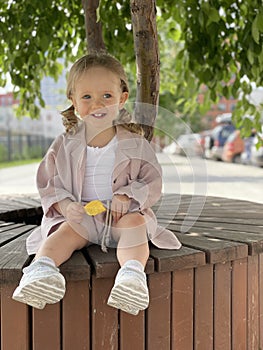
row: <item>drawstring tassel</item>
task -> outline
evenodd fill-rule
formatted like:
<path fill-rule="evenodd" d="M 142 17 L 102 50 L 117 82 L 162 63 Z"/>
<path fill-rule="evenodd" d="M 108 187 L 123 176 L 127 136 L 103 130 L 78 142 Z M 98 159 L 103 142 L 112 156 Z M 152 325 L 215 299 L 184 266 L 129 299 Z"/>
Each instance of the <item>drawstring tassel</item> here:
<path fill-rule="evenodd" d="M 109 245 L 110 239 L 110 232 L 112 221 L 112 217 L 110 207 L 110 201 L 108 200 L 106 205 L 107 209 L 106 214 L 105 225 L 103 229 L 102 235 L 101 250 L 106 253 L 108 252 L 107 246 Z"/>

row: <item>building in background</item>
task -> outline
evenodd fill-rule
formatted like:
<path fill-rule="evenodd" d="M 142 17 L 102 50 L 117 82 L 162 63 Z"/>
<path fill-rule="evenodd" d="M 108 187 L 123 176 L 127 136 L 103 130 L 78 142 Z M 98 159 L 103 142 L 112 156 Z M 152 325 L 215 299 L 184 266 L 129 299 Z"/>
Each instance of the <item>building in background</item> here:
<path fill-rule="evenodd" d="M 238 100 L 233 98 L 227 99 L 225 97 L 221 97 L 218 103 L 211 106 L 211 108 L 202 118 L 202 125 L 204 130 L 208 130 L 214 128 L 217 124 L 216 118 L 221 114 L 229 114 L 233 112 L 236 106 Z M 204 94 L 200 93 L 198 97 L 198 103 L 202 104 L 204 100 Z"/>
<path fill-rule="evenodd" d="M 221 97 L 218 103 L 213 105 L 212 106 L 210 110 L 202 117 L 202 120 L 203 130 L 209 130 L 214 128 L 217 124 L 217 117 L 222 114 L 232 114 L 232 113 L 236 107 L 238 100 L 238 99 L 231 98 L 227 99 L 225 97 Z M 251 93 L 249 97 L 250 102 L 256 106 L 263 103 L 263 87 L 258 87 L 260 88 L 255 88 Z M 200 93 L 198 97 L 198 104 L 202 104 L 204 100 L 204 94 Z"/>
<path fill-rule="evenodd" d="M 12 92 L 0 94 L 0 161 L 42 157 L 55 137 L 64 131 L 60 111 L 67 107 L 67 101 L 65 97 L 65 89 L 66 83 L 65 74 L 62 75 L 57 82 L 50 78 L 44 78 L 41 84 L 42 95 L 46 104 L 45 108 L 41 109 L 39 119 L 32 119 L 28 117 L 17 118 L 14 111 L 15 107 L 21 101 L 15 100 Z"/>

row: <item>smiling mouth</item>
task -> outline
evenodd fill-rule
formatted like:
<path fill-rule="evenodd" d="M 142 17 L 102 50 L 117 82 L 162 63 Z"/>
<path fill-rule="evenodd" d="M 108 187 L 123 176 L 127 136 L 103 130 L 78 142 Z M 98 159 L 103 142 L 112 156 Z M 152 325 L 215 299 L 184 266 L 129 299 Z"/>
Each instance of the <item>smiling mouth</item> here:
<path fill-rule="evenodd" d="M 97 119 L 101 119 L 105 117 L 106 115 L 106 113 L 95 113 L 91 114 L 91 116 Z"/>

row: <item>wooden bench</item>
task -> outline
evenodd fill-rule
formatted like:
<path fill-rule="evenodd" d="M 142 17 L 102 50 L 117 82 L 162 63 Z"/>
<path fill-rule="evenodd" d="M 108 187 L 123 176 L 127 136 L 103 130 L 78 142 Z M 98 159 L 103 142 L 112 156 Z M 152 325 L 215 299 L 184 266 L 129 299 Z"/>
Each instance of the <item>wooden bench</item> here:
<path fill-rule="evenodd" d="M 0 220 L 7 221 L 11 221 L 16 223 L 20 222 L 21 223 L 35 224 L 39 225 L 40 224 L 43 213 L 40 200 L 38 194 L 32 195 L 27 195 L 13 196 L 9 195 L 1 196 L 0 201 Z"/>
<path fill-rule="evenodd" d="M 159 222 L 176 232 L 183 244 L 182 249 L 178 251 L 162 250 L 152 247 L 150 256 L 146 269 L 150 294 L 150 307 L 135 317 L 107 306 L 106 302 L 118 267 L 114 248 L 105 255 L 98 246 L 91 246 L 76 253 L 60 268 L 67 281 L 67 290 L 64 300 L 57 304 L 48 306 L 43 310 L 37 310 L 12 300 L 11 296 L 21 276 L 21 268 L 30 262 L 25 250 L 25 241 L 33 226 L 28 224 L 16 224 L 1 222 L 0 227 L 0 269 L 1 291 L 1 350 L 89 349 L 94 350 L 106 349 L 189 350 L 208 350 L 212 349 L 233 350 L 239 349 L 260 350 L 263 346 L 263 205 L 250 202 L 211 197 L 194 199 L 190 196 L 165 195 L 155 207 Z M 198 214 L 199 210 L 202 202 L 202 212 Z"/>

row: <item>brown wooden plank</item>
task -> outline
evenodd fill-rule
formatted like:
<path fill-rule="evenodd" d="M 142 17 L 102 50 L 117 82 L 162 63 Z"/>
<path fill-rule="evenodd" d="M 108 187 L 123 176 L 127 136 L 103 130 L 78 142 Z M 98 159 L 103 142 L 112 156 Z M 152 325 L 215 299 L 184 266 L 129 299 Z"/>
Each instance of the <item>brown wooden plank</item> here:
<path fill-rule="evenodd" d="M 120 311 L 120 322 L 119 320 L 120 327 L 120 345 L 119 350 L 145 350 L 145 313 L 141 312 L 136 316 Z"/>
<path fill-rule="evenodd" d="M 259 256 L 249 256 L 248 259 L 248 349 L 259 349 Z"/>
<path fill-rule="evenodd" d="M 193 324 L 194 307 L 193 303 L 194 299 L 194 273 L 193 269 L 189 269 L 185 270 L 180 270 L 172 272 L 172 311 L 171 318 L 172 316 L 171 335 L 171 348 L 173 349 L 194 350 Z"/>
<path fill-rule="evenodd" d="M 234 222 L 236 220 L 232 219 L 232 223 L 220 222 L 201 222 L 198 217 L 196 220 L 197 221 L 187 220 L 182 221 L 174 219 L 165 219 L 163 218 L 158 220 L 161 226 L 167 227 L 175 232 L 188 232 L 192 230 L 202 230 L 204 231 L 213 229 L 212 230 L 219 233 L 225 231 L 250 233 L 261 234 L 262 236 L 262 231 L 263 221 L 258 225 L 248 225 L 240 223 Z"/>
<path fill-rule="evenodd" d="M 15 224 L 19 227 L 8 228 L 8 229 L 4 231 L 0 231 L 0 247 L 13 240 L 26 233 L 30 231 L 33 231 L 31 230 L 37 226 L 35 225 L 27 225 Z"/>
<path fill-rule="evenodd" d="M 214 348 L 217 349 L 231 350 L 231 264 L 232 263 L 228 262 L 223 264 L 216 264 L 214 268 Z"/>
<path fill-rule="evenodd" d="M 206 237 L 201 237 L 193 233 L 194 234 L 177 234 L 178 239 L 182 242 L 183 245 L 191 248 L 200 250 L 205 252 L 207 261 L 212 264 L 214 263 L 223 262 L 244 258 L 248 255 L 248 249 L 247 245 L 237 242 L 228 241 Z"/>
<path fill-rule="evenodd" d="M 70 281 L 67 285 L 66 293 L 63 299 L 62 304 L 62 346 L 63 350 L 81 349 L 86 350 L 90 350 L 90 303 L 89 280 L 81 280 L 79 281 Z"/>
<path fill-rule="evenodd" d="M 195 270 L 195 279 L 194 302 L 195 307 L 194 316 L 194 350 L 213 350 L 213 265 L 204 265 L 206 266 L 197 267 Z"/>
<path fill-rule="evenodd" d="M 204 229 L 213 227 L 212 228 L 215 230 L 220 231 L 224 230 L 233 231 L 237 231 L 253 233 L 257 233 L 262 234 L 262 227 L 259 225 L 248 225 L 244 223 L 240 223 L 236 222 L 233 223 L 234 219 L 233 218 L 232 223 L 222 222 L 205 222 L 199 221 L 195 222 L 194 228 L 196 226 Z M 262 223 L 263 225 L 263 220 Z"/>
<path fill-rule="evenodd" d="M 6 285 L 1 284 L 1 327 L 0 348 L 3 350 L 15 350 L 28 349 L 30 348 L 29 341 L 29 330 L 28 309 L 26 305 L 15 301 L 11 297 L 16 286 L 17 285 L 12 284 Z"/>
<path fill-rule="evenodd" d="M 23 226 L 25 225 L 23 223 L 19 223 L 7 222 L 0 221 L 0 235 L 3 232 L 5 232 L 11 229 L 12 229 Z"/>
<path fill-rule="evenodd" d="M 0 248 L 0 283 L 3 284 L 14 283 L 18 283 L 22 275 L 22 269 L 29 259 L 26 251 L 26 247 L 25 243 L 26 239 L 30 233 L 30 231 L 25 234 L 19 237 Z"/>
<path fill-rule="evenodd" d="M 171 273 L 167 272 L 162 273 L 153 273 L 148 276 L 148 282 L 150 297 L 150 302 L 149 307 L 147 310 L 147 332 L 146 347 L 148 350 L 155 349 L 170 349 L 170 345 L 171 339 L 170 335 L 171 321 Z"/>
<path fill-rule="evenodd" d="M 117 273 L 120 267 L 116 257 L 116 253 L 115 249 L 108 249 L 107 253 L 102 252 L 100 246 L 96 245 L 92 245 L 86 249 L 89 260 L 91 263 L 93 267 L 93 269 L 97 278 L 103 278 L 108 277 L 106 278 L 114 277 Z"/>
<path fill-rule="evenodd" d="M 263 254 L 260 254 L 259 257 L 259 348 L 263 349 Z"/>
<path fill-rule="evenodd" d="M 107 253 L 102 252 L 101 247 L 97 245 L 93 245 L 85 249 L 87 253 L 88 258 L 92 265 L 97 278 L 110 278 L 115 277 L 120 267 L 116 257 L 116 249 L 108 249 Z M 149 257 L 145 270 L 147 274 L 154 272 L 154 260 Z"/>
<path fill-rule="evenodd" d="M 165 222 L 172 222 L 181 225 L 183 221 L 193 221 L 201 225 L 203 224 L 226 224 L 243 224 L 251 226 L 262 226 L 263 220 L 259 212 L 258 214 L 258 218 L 249 219 L 242 216 L 243 212 L 241 211 L 232 213 L 232 217 L 223 215 L 224 217 L 218 216 L 219 212 L 215 211 L 213 216 L 199 215 L 201 216 L 196 217 L 190 215 L 186 215 L 170 214 L 165 213 L 165 212 L 158 216 L 158 220 L 160 223 Z M 243 209 L 246 210 L 246 208 Z"/>
<path fill-rule="evenodd" d="M 118 310 L 114 308 L 107 305 L 107 301 L 114 282 L 114 278 L 96 278 L 92 275 L 92 293 L 91 297 L 92 305 L 92 328 L 91 332 L 92 342 L 91 350 L 112 349 L 118 349 Z"/>
<path fill-rule="evenodd" d="M 85 258 L 82 252 L 83 251 L 76 251 L 72 254 L 71 258 L 61 265 L 60 269 L 62 274 L 64 275 L 67 281 L 72 281 L 89 280 L 91 272 L 90 271 L 91 269 L 89 264 Z"/>
<path fill-rule="evenodd" d="M 213 229 L 203 229 L 195 227 L 190 229 L 188 234 L 195 235 L 202 237 L 208 237 L 223 240 L 237 242 L 246 244 L 248 247 L 248 254 L 251 255 L 259 254 L 263 252 L 263 234 L 257 234 L 245 232 L 238 231 L 234 231 L 222 230 L 218 231 Z"/>
<path fill-rule="evenodd" d="M 46 305 L 44 309 L 40 310 L 32 308 L 32 346 L 33 350 L 45 350 L 49 349 L 56 350 L 61 350 L 61 343 L 60 320 L 60 302 L 52 305 Z"/>
<path fill-rule="evenodd" d="M 232 262 L 232 349 L 246 350 L 247 338 L 247 259 L 241 259 Z"/>
<path fill-rule="evenodd" d="M 163 272 L 172 271 L 180 269 L 184 269 L 191 268 L 202 265 L 206 264 L 205 253 L 199 250 L 194 249 L 183 246 L 180 250 L 164 250 L 151 247 L 150 253 L 151 257 L 155 260 L 155 270 L 159 272 Z"/>
<path fill-rule="evenodd" d="M 158 221 L 162 219 L 167 219 L 172 220 L 173 218 L 179 220 L 184 220 L 189 218 L 194 221 L 198 220 L 202 220 L 204 217 L 204 220 L 214 220 L 214 218 L 217 222 L 220 218 L 228 221 L 232 218 L 236 219 L 249 220 L 258 220 L 260 225 L 262 218 L 261 213 L 263 208 L 254 210 L 250 210 L 246 207 L 239 209 L 235 209 L 221 210 L 221 208 L 213 209 L 203 209 L 199 215 L 192 215 L 195 214 L 190 212 L 184 211 L 177 211 L 176 208 L 171 209 L 171 207 L 169 211 L 158 211 L 157 214 Z"/>

